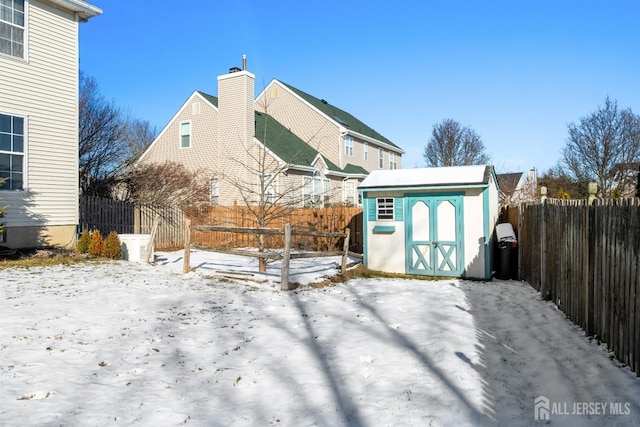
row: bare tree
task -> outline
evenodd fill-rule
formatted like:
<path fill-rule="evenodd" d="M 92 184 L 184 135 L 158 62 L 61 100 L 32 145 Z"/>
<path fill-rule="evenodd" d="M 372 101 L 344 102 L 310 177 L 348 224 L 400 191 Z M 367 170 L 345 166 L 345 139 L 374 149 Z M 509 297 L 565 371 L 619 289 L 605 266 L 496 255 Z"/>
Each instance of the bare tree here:
<path fill-rule="evenodd" d="M 634 114 L 630 109 L 618 110 L 617 101 L 607 97 L 603 106 L 599 108 L 594 112 L 580 119 L 578 124 L 572 123 L 568 125 L 569 135 L 558 167 L 576 182 L 582 183 L 594 180 L 598 185 L 598 195 L 603 198 L 624 195 L 631 192 L 637 178 L 637 170 L 640 159 L 640 116 Z"/>
<path fill-rule="evenodd" d="M 436 167 L 445 166 L 455 166 L 485 164 L 490 161 L 489 156 L 485 154 L 485 148 L 479 135 L 471 128 L 462 126 L 457 121 L 450 119 L 446 119 L 441 122 L 434 125 L 431 138 L 424 150 L 423 157 L 428 166 Z"/>
<path fill-rule="evenodd" d="M 96 80 L 92 77 L 86 75 L 80 72 L 79 99 L 79 155 L 80 185 L 82 193 L 109 197 L 111 189 L 115 182 L 115 177 L 121 169 L 121 165 L 138 153 L 153 140 L 155 131 L 148 122 L 131 118 L 112 102 L 107 101 L 100 92 Z"/>
<path fill-rule="evenodd" d="M 159 209 L 170 207 L 178 207 L 184 210 L 189 206 L 205 203 L 209 201 L 209 183 L 201 172 L 188 170 L 183 164 L 174 162 L 152 163 L 139 165 L 125 172 L 119 179 L 120 198 L 133 203 Z"/>
<path fill-rule="evenodd" d="M 560 167 L 556 165 L 545 172 L 538 180 L 540 186 L 547 186 L 548 197 L 560 199 L 572 199 L 585 198 L 588 196 L 587 187 L 587 181 L 582 182 L 578 182 L 573 178 L 566 174 Z"/>

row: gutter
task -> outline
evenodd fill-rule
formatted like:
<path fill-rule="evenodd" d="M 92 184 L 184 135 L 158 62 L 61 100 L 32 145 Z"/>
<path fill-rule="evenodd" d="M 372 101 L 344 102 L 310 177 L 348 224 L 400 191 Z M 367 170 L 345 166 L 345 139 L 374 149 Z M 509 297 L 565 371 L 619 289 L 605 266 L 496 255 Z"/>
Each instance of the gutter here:
<path fill-rule="evenodd" d="M 78 0 L 47 0 L 45 1 L 65 10 L 69 10 L 75 13 L 76 18 L 80 22 L 87 22 L 91 18 L 100 15 L 104 12 L 102 11 L 103 10 L 84 1 Z"/>

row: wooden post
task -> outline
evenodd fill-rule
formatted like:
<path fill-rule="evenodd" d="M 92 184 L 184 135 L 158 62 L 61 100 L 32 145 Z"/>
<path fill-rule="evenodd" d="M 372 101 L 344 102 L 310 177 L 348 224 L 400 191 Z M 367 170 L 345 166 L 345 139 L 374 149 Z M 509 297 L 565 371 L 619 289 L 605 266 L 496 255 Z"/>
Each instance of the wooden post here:
<path fill-rule="evenodd" d="M 134 233 L 137 234 L 141 234 L 141 211 L 139 206 L 135 206 L 134 209 Z"/>
<path fill-rule="evenodd" d="M 281 290 L 289 290 L 289 267 L 290 257 L 291 235 L 291 227 L 289 223 L 287 223 L 284 228 L 284 245 L 282 262 L 281 281 Z"/>
<path fill-rule="evenodd" d="M 344 241 L 343 248 L 344 252 L 342 257 L 341 274 L 345 276 L 348 257 L 348 253 L 350 236 L 350 229 L 348 228 L 347 227 L 345 231 L 346 235 Z"/>
<path fill-rule="evenodd" d="M 190 269 L 190 228 L 191 222 L 190 218 L 185 220 L 184 239 L 185 240 L 184 247 L 184 254 L 183 258 L 184 262 L 183 267 L 183 274 L 189 273 Z"/>
<path fill-rule="evenodd" d="M 153 250 L 155 238 L 159 224 L 160 220 L 160 215 L 157 214 L 155 218 L 154 222 L 148 243 L 146 249 L 145 257 L 144 262 L 148 264 L 150 260 L 150 256 Z"/>

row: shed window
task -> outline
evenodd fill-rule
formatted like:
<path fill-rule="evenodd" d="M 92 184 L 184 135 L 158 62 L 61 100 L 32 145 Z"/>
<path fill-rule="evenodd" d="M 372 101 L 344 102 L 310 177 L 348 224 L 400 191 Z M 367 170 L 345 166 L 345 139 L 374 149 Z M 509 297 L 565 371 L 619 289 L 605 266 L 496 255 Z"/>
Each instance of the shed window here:
<path fill-rule="evenodd" d="M 377 198 L 377 220 L 393 220 L 394 216 L 394 198 Z"/>

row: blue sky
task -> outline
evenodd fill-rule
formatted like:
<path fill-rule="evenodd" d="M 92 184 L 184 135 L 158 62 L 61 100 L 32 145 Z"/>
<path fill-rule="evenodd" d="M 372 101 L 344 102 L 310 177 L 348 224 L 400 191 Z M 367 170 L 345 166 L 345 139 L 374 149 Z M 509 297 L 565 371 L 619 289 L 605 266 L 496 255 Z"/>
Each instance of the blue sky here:
<path fill-rule="evenodd" d="M 242 55 L 247 54 L 247 69 L 256 76 L 256 95 L 275 77 L 351 113 L 407 151 L 403 158 L 403 168 L 425 167 L 422 154 L 434 124 L 448 117 L 474 129 L 481 137 L 498 173 L 522 171 L 535 167 L 542 173 L 558 161 L 567 136 L 567 125 L 598 109 L 607 95 L 640 115 L 640 0 L 575 1 L 378 1 L 224 1 L 196 0 L 188 2 L 90 0 L 105 13 L 80 26 L 80 70 L 96 78 L 105 97 L 161 130 L 195 89 L 217 96 L 217 76 L 240 64 Z"/>

